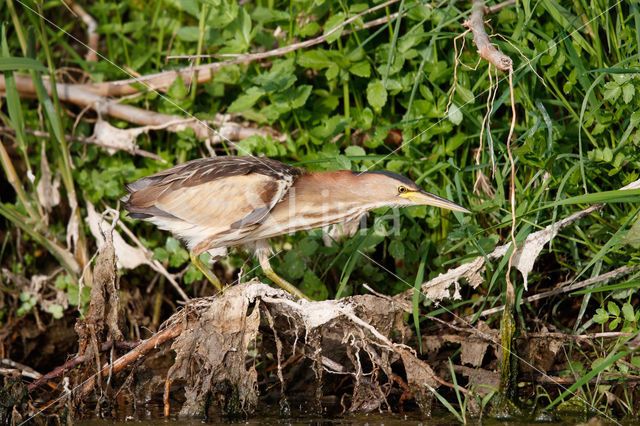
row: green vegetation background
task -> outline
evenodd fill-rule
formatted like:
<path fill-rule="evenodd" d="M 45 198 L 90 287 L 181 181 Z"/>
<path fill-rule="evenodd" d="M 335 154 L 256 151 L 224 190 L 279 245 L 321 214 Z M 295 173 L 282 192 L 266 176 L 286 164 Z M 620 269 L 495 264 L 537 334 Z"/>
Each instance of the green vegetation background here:
<path fill-rule="evenodd" d="M 471 5 L 467 2 L 426 3 L 402 0 L 356 20 L 320 44 L 266 60 L 225 66 L 206 83 L 187 85 L 179 78 L 165 91 L 144 91 L 121 102 L 158 112 L 212 120 L 217 113 L 233 114 L 248 126 L 270 127 L 284 139 L 253 136 L 236 143 L 223 142 L 213 146 L 218 154 L 262 155 L 311 169 L 387 169 L 409 176 L 428 190 L 468 207 L 475 214 L 465 215 L 424 207 L 375 211 L 368 219 L 369 227 L 348 240 L 326 247 L 318 230 L 274 239 L 275 249 L 286 249 L 271 261 L 278 272 L 318 300 L 364 292 L 362 282 L 384 294 L 396 294 L 437 275 L 508 242 L 511 225 L 506 139 L 512 115 L 506 75 L 491 69 L 478 57 L 470 32 L 460 39 Z M 538 259 L 525 292 L 521 275 L 512 270 L 518 299 L 580 277 L 585 278 L 638 262 L 640 242 L 639 192 L 612 192 L 640 178 L 640 162 L 640 7 L 637 1 L 591 0 L 520 0 L 487 17 L 492 41 L 514 60 L 514 84 L 517 115 L 514 140 L 517 241 L 595 202 L 612 202 L 559 233 Z M 86 27 L 59 1 L 12 0 L 0 9 L 3 22 L 1 67 L 8 82 L 14 73 L 27 72 L 37 82 L 52 72 L 58 80 L 110 81 L 185 67 L 190 60 L 167 58 L 172 55 L 253 53 L 320 36 L 352 16 L 375 6 L 376 2 L 258 0 L 238 3 L 234 0 L 94 1 L 83 6 L 98 21 L 99 61 L 85 62 Z M 37 92 L 37 100 L 19 96 L 9 88 L 1 106 L 4 180 L 0 213 L 4 218 L 0 263 L 15 276 L 32 277 L 65 265 L 50 287 L 55 293 L 33 294 L 13 280 L 2 281 L 5 303 L 0 312 L 0 322 L 44 308 L 38 302 L 62 290 L 74 306 L 78 300 L 77 273 L 71 273 L 61 249 L 67 242 L 67 225 L 74 214 L 67 202 L 72 191 L 77 199 L 82 242 L 89 257 L 97 249 L 84 219 L 87 204 L 116 207 L 126 183 L 178 163 L 209 154 L 192 130 L 178 132 L 154 131 L 137 137 L 138 148 L 160 155 L 166 163 L 120 151 L 112 155 L 96 145 L 65 139 L 65 135 L 91 137 L 96 116 L 91 110 L 75 121 L 82 109 Z M 616 286 L 558 298 L 517 309 L 522 325 L 536 318 L 565 330 L 637 330 L 640 311 L 624 307 L 637 300 L 638 276 L 635 272 Z M 176 240 L 147 223 L 132 221 L 123 213 L 120 218 L 174 272 L 183 271 L 182 284 L 191 295 L 193 283 L 202 278 Z M 448 309 L 467 313 L 502 304 L 507 261 L 490 261 L 479 289 L 461 288 L 462 301 L 449 302 Z M 53 174 L 62 176 L 62 203 L 45 216 L 34 189 L 42 177 L 41 156 L 45 151 Z M 146 289 L 155 272 L 144 266 L 122 274 L 123 287 Z M 248 260 L 246 279 L 261 275 L 256 261 L 235 250 L 224 264 L 237 270 Z M 456 47 L 461 51 L 451 107 L 446 109 L 454 82 Z M 481 172 L 492 189 L 473 189 Z M 363 24 L 386 16 L 389 22 L 359 30 Z M 60 303 L 46 309 L 55 318 L 63 315 Z M 133 126 L 124 120 L 108 118 L 119 129 Z M 438 313 L 429 301 L 423 301 L 422 313 Z M 51 137 L 37 137 L 24 129 L 46 131 Z M 10 186 L 12 166 L 19 181 Z M 207 58 L 194 63 L 222 60 Z"/>

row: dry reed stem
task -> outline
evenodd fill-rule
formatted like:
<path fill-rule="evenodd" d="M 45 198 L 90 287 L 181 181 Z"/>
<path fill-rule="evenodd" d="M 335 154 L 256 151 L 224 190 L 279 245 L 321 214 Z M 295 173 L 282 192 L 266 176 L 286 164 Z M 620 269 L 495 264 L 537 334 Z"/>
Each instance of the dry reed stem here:
<path fill-rule="evenodd" d="M 79 4 L 72 0 L 62 0 L 70 9 L 73 13 L 80 17 L 80 18 L 87 27 L 87 42 L 88 50 L 85 56 L 85 60 L 88 62 L 97 62 L 97 53 L 99 42 L 99 34 L 97 33 L 98 25 L 95 19 L 80 6 Z"/>
<path fill-rule="evenodd" d="M 596 283 L 612 279 L 628 273 L 637 268 L 637 265 L 633 267 L 624 266 L 608 272 L 568 286 L 562 286 L 521 299 L 520 304 L 528 303 L 546 298 L 552 296 L 580 289 Z M 484 317 L 502 311 L 505 306 L 499 306 L 497 307 L 488 309 L 481 312 L 479 316 Z"/>

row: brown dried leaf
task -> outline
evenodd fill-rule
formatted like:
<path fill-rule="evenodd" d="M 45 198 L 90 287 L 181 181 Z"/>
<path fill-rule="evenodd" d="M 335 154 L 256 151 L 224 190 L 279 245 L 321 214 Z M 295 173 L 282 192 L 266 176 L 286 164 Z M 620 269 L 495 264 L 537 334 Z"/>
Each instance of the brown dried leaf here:
<path fill-rule="evenodd" d="M 146 127 L 138 128 L 120 129 L 113 126 L 106 121 L 99 118 L 94 127 L 94 136 L 96 143 L 105 148 L 108 153 L 112 155 L 119 150 L 122 150 L 128 152 L 135 152 L 137 147 L 136 142 L 137 137 L 142 133 L 148 131 Z"/>

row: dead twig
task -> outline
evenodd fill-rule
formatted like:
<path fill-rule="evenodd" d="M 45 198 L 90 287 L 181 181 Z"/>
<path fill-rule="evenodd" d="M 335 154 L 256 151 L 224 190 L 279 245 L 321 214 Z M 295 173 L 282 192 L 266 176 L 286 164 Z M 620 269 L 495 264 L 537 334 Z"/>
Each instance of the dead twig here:
<path fill-rule="evenodd" d="M 146 75 L 141 77 L 110 82 L 83 85 L 84 90 L 104 96 L 121 96 L 139 92 L 140 88 L 133 85 L 142 84 L 153 90 L 169 87 L 177 77 L 181 77 L 186 85 L 197 80 L 198 84 L 204 83 L 210 80 L 215 72 L 224 66 L 251 62 L 277 56 L 281 56 L 299 49 L 306 48 L 325 42 L 327 38 L 363 16 L 385 8 L 400 0 L 389 0 L 353 16 L 324 34 L 312 39 L 264 52 L 249 54 L 234 55 L 234 59 L 196 66 L 188 66 L 181 69 Z M 169 56 L 168 59 L 177 58 L 183 58 L 180 56 Z M 208 57 L 211 55 L 202 55 L 198 57 Z M 381 25 L 385 22 L 377 20 Z M 191 59 L 196 56 L 186 56 Z M 368 28 L 366 24 L 361 28 Z"/>
<path fill-rule="evenodd" d="M 470 19 L 463 24 L 467 28 L 471 29 L 474 35 L 474 42 L 478 50 L 478 54 L 494 66 L 502 71 L 507 71 L 513 67 L 513 60 L 500 51 L 491 43 L 484 26 L 484 17 L 488 10 L 484 4 L 485 0 L 473 0 Z"/>
<path fill-rule="evenodd" d="M 90 391 L 93 387 L 97 377 L 101 375 L 105 377 L 110 374 L 116 374 L 162 344 L 177 337 L 183 332 L 184 328 L 183 323 L 176 323 L 171 326 L 157 333 L 150 338 L 143 341 L 131 351 L 119 358 L 114 362 L 105 367 L 85 381 L 79 394 L 84 395 Z"/>
<path fill-rule="evenodd" d="M 564 293 L 580 289 L 596 283 L 619 277 L 620 276 L 628 273 L 637 268 L 637 265 L 632 267 L 624 266 L 600 275 L 568 286 L 555 288 L 555 289 L 540 293 L 521 299 L 520 304 L 527 303 Z M 502 311 L 505 306 L 499 306 L 497 307 L 488 309 L 481 312 L 479 316 L 487 316 Z"/>
<path fill-rule="evenodd" d="M 97 51 L 99 43 L 99 35 L 97 32 L 98 25 L 95 19 L 78 4 L 72 0 L 64 0 L 64 3 L 69 7 L 71 11 L 79 17 L 87 27 L 87 46 L 88 50 L 85 56 L 85 60 L 89 62 L 97 62 Z"/>
<path fill-rule="evenodd" d="M 222 141 L 238 141 L 257 134 L 264 137 L 269 136 L 277 140 L 283 140 L 283 136 L 272 129 L 256 129 L 245 124 L 229 121 L 234 116 L 218 114 L 214 120 L 209 123 L 195 118 L 186 118 L 175 115 L 164 114 L 142 109 L 131 105 L 121 104 L 117 101 L 96 94 L 88 90 L 88 85 L 72 85 L 56 82 L 59 100 L 94 109 L 99 115 L 103 114 L 144 126 L 138 129 L 126 129 L 132 132 L 144 132 L 163 129 L 172 132 L 178 132 L 190 127 L 199 139 L 211 137 L 211 142 L 216 143 Z M 28 97 L 35 97 L 35 87 L 30 76 L 17 74 L 15 76 L 17 89 L 21 96 Z M 128 144 L 122 147 L 114 143 L 109 144 L 103 140 L 98 144 L 108 149 L 119 149 L 132 150 L 140 155 L 142 151 L 135 148 Z M 0 75 L 0 92 L 5 91 L 5 83 L 4 76 Z M 48 80 L 44 78 L 44 84 L 47 92 L 51 94 L 51 86 Z M 209 124 L 218 127 L 213 129 Z"/>
<path fill-rule="evenodd" d="M 79 355 L 70 360 L 46 374 L 39 376 L 35 381 L 28 385 L 28 391 L 32 392 L 46 382 L 61 375 L 66 371 L 87 361 L 87 355 Z M 138 342 L 116 341 L 109 341 L 103 343 L 100 348 L 101 353 L 107 351 L 114 347 L 121 349 L 132 349 L 140 343 Z"/>
<path fill-rule="evenodd" d="M 496 5 L 488 7 L 485 7 L 485 14 L 493 14 L 497 13 L 503 9 L 505 7 L 516 4 L 516 0 L 506 0 Z"/>
<path fill-rule="evenodd" d="M 166 162 L 163 158 L 156 154 L 139 148 L 136 146 L 131 147 L 129 150 L 122 147 L 102 142 L 92 137 L 84 137 L 68 135 L 64 135 L 67 141 L 73 141 L 85 144 L 94 144 L 110 150 L 123 150 L 133 155 L 139 155 L 139 156 L 153 159 L 157 161 Z M 26 133 L 37 137 L 46 138 L 50 138 L 50 133 L 48 132 L 30 129 L 25 129 Z M 0 133 L 11 134 L 15 134 L 15 130 L 8 127 L 0 127 Z"/>
<path fill-rule="evenodd" d="M 86 85 L 72 85 L 56 82 L 56 87 L 59 99 L 65 102 L 70 102 L 80 106 L 89 106 L 99 114 L 103 114 L 122 119 L 131 123 L 150 126 L 163 126 L 167 123 L 178 123 L 166 127 L 167 131 L 177 132 L 189 127 L 193 129 L 197 137 L 203 139 L 215 133 L 204 121 L 193 119 L 185 119 L 179 116 L 164 114 L 146 110 L 130 105 L 121 104 L 114 100 L 93 93 L 87 89 Z M 18 91 L 22 97 L 35 97 L 35 86 L 30 76 L 15 74 L 15 80 Z M 51 85 L 48 79 L 42 79 L 47 93 L 51 94 Z M 4 76 L 0 76 L 0 91 L 5 91 L 5 83 Z"/>
<path fill-rule="evenodd" d="M 525 333 L 527 334 L 519 339 L 540 338 L 549 338 L 565 340 L 590 340 L 608 338 L 612 338 L 629 337 L 633 335 L 633 333 L 621 332 L 605 332 L 585 334 L 573 335 L 565 333 L 555 332 L 541 332 L 537 333 Z"/>

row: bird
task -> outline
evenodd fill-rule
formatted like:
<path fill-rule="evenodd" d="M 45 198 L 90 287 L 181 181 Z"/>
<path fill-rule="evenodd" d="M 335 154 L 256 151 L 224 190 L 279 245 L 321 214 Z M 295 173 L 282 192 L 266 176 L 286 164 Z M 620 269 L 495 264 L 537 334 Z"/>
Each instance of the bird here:
<path fill-rule="evenodd" d="M 268 238 L 344 222 L 360 217 L 368 211 L 382 206 L 399 207 L 426 205 L 467 213 L 472 213 L 462 206 L 426 191 L 403 175 L 387 170 L 357 171 L 348 170 L 326 171 L 309 171 L 268 158 L 252 156 L 219 156 L 188 161 L 125 185 L 128 194 L 121 199 L 130 217 L 151 222 L 160 228 L 171 232 L 186 244 L 192 262 L 221 293 L 223 287 L 219 279 L 200 259 L 200 255 L 210 250 L 242 246 L 256 256 L 265 275 L 282 288 L 300 299 L 310 300 L 302 291 L 275 273 L 268 260 L 271 252 Z"/>

